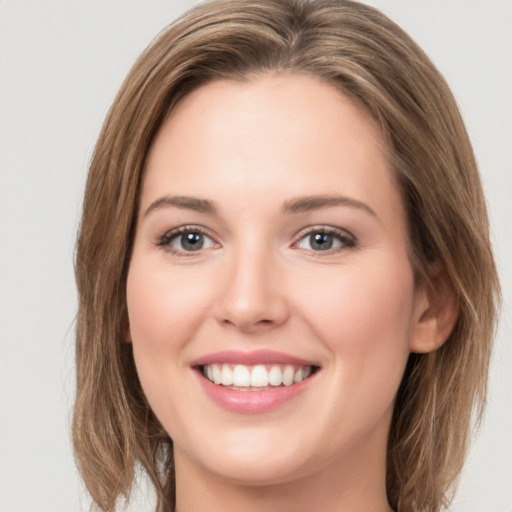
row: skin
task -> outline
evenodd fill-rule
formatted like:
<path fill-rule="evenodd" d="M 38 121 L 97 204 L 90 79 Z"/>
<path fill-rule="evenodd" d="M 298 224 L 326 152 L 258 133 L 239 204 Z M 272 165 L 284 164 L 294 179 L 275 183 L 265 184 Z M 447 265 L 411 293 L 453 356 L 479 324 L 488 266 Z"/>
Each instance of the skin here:
<path fill-rule="evenodd" d="M 389 511 L 385 488 L 386 445 L 395 396 L 410 352 L 432 350 L 444 340 L 448 328 L 430 294 L 416 287 L 408 253 L 406 218 L 402 201 L 384 155 L 382 136 L 369 118 L 340 92 L 312 77 L 284 74 L 259 76 L 245 83 L 215 81 L 191 93 L 178 104 L 160 129 L 148 158 L 127 285 L 128 341 L 132 343 L 138 373 L 149 403 L 174 442 L 178 512 L 213 511 Z M 218 407 L 204 392 L 190 363 L 208 353 L 231 349 L 249 351 L 269 348 L 314 362 L 321 368 L 304 392 L 274 410 L 258 414 L 241 414 Z M 282 211 L 287 201 L 306 196 L 343 196 L 359 204 L 339 204 L 293 213 Z M 171 231 L 184 225 L 207 231 L 202 250 L 186 251 Z M 339 229 L 342 236 L 328 252 L 312 248 L 309 236 L 325 226 Z M 163 197 L 188 196 L 214 201 L 218 214 L 170 204 Z"/>

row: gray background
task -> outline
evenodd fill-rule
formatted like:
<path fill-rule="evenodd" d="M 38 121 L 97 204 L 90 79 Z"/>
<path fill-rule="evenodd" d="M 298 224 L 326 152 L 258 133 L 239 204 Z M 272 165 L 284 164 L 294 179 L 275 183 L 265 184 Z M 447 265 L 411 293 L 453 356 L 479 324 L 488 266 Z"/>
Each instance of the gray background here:
<path fill-rule="evenodd" d="M 73 394 L 73 320 L 76 308 L 72 258 L 87 165 L 105 113 L 135 57 L 168 22 L 192 5 L 194 1 L 116 0 L 51 1 L 47 0 L 0 0 L 0 403 L 0 512 L 75 512 L 88 509 L 88 501 L 74 467 L 69 440 L 70 410 Z M 512 4 L 510 0 L 379 0 L 371 2 L 401 24 L 423 47 L 446 76 L 457 97 L 473 141 L 489 203 L 495 248 L 504 290 L 505 303 L 491 374 L 489 405 L 483 428 L 472 450 L 452 512 L 512 512 L 512 389 L 511 354 L 512 234 L 511 230 L 512 156 Z M 142 484 L 140 495 L 129 511 L 151 511 L 151 496 Z"/>

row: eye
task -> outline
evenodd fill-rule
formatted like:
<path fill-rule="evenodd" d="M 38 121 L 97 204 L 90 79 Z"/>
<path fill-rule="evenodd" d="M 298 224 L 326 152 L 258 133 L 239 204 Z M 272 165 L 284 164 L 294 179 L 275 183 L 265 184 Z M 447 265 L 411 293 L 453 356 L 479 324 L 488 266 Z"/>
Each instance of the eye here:
<path fill-rule="evenodd" d="M 343 230 L 330 227 L 310 228 L 294 245 L 294 247 L 305 250 L 317 252 L 337 252 L 346 248 L 354 247 L 356 242 L 354 237 Z"/>
<path fill-rule="evenodd" d="M 216 247 L 218 244 L 200 228 L 184 226 L 183 227 L 172 230 L 161 237 L 156 245 L 163 247 L 172 253 L 180 255 L 187 255 L 187 253 L 199 252 L 199 251 Z"/>

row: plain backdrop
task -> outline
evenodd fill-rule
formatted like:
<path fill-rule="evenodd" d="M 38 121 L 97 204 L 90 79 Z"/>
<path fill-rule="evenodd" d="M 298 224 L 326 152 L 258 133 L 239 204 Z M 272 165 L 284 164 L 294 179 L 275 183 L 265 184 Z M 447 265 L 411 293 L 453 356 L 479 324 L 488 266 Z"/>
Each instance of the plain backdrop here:
<path fill-rule="evenodd" d="M 195 2 L 191 1 L 119 0 L 0 0 L 0 422 L 0 512 L 75 512 L 88 510 L 89 502 L 75 469 L 69 440 L 70 412 L 74 390 L 73 323 L 76 307 L 73 271 L 73 250 L 88 162 L 105 113 L 134 59 L 161 29 Z M 472 449 L 451 511 L 456 512 L 512 512 L 512 363 L 510 310 L 512 302 L 512 155 L 512 1 L 506 0 L 375 0 L 371 2 L 404 27 L 417 40 L 444 73 L 459 102 L 475 147 L 489 204 L 494 245 L 502 279 L 505 302 L 491 373 L 489 404 L 484 425 Z M 151 493 L 142 486 L 138 498 L 128 509 L 134 512 L 151 512 Z"/>

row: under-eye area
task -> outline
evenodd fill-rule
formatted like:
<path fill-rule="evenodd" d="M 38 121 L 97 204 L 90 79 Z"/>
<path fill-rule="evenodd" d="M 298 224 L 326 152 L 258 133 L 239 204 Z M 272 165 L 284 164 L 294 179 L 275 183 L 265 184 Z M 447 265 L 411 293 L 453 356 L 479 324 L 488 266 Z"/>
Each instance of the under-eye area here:
<path fill-rule="evenodd" d="M 290 386 L 303 381 L 309 378 L 320 370 L 320 367 L 314 365 L 272 364 L 243 365 L 239 364 L 216 363 L 197 366 L 196 368 L 204 378 L 217 385 L 225 386 L 235 390 L 246 391 L 260 391 L 274 388 Z"/>

